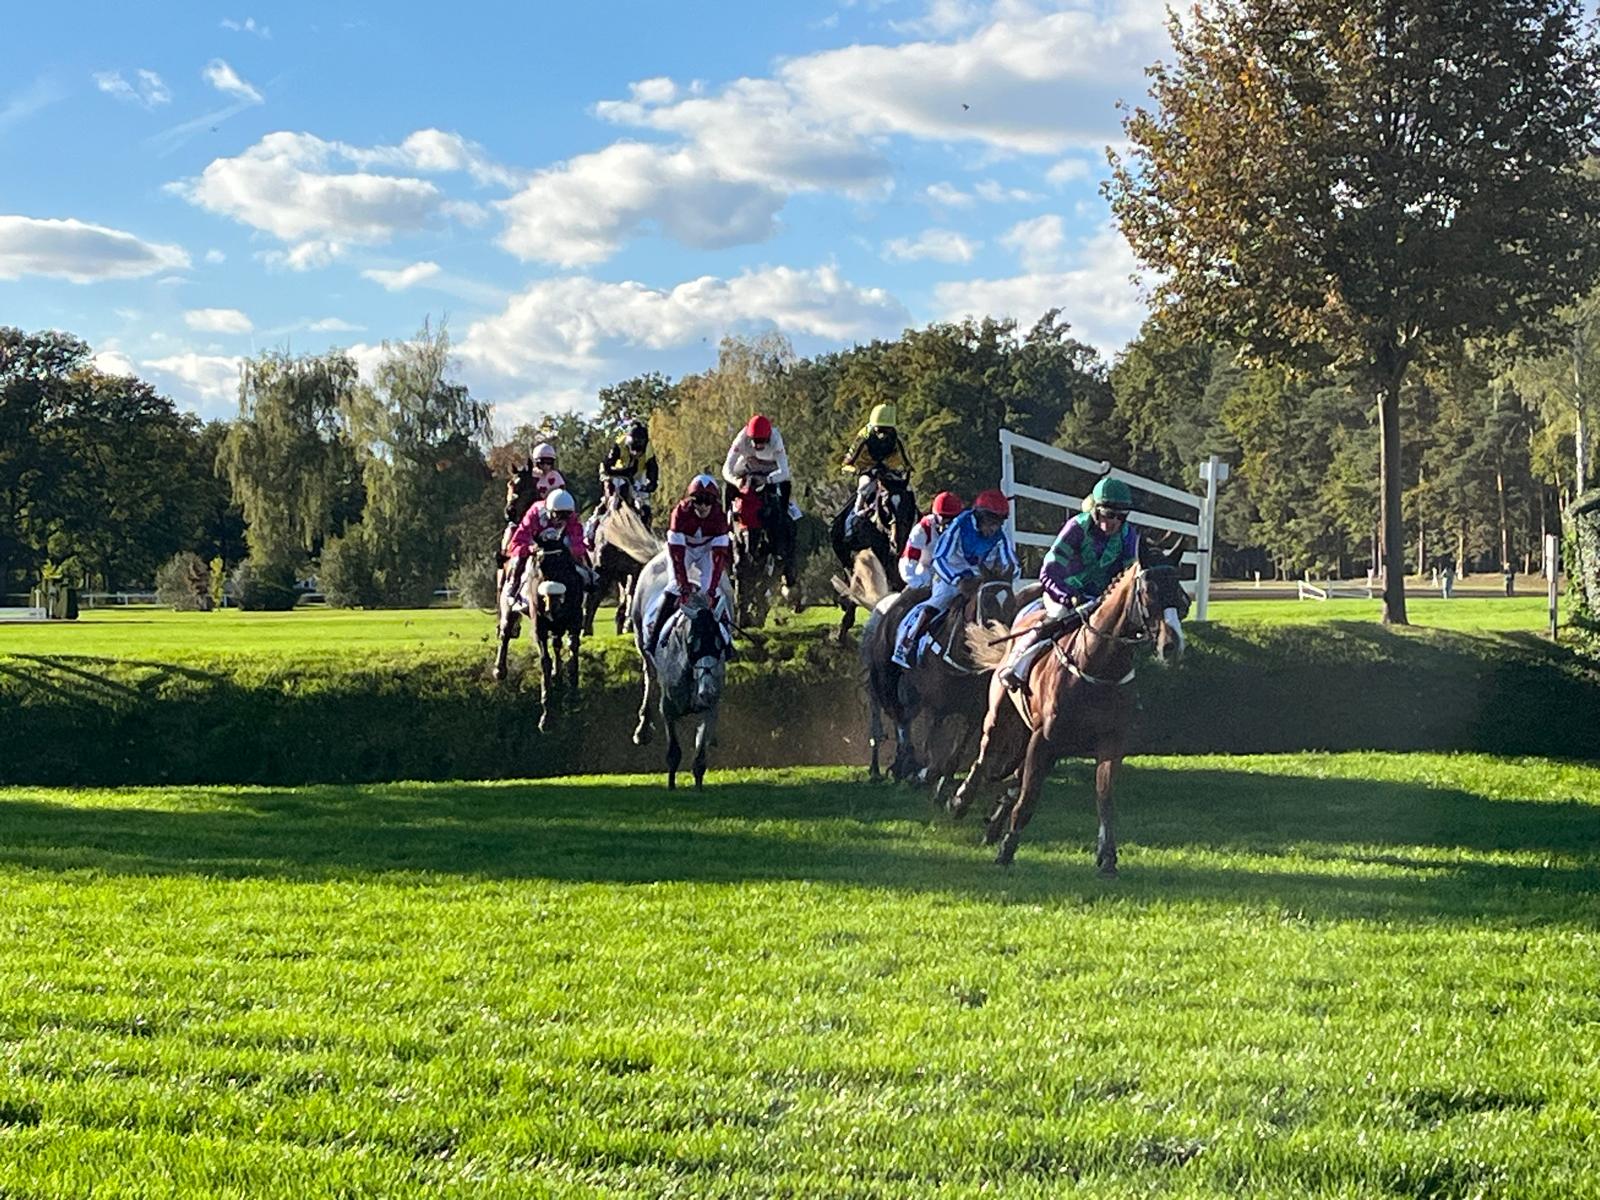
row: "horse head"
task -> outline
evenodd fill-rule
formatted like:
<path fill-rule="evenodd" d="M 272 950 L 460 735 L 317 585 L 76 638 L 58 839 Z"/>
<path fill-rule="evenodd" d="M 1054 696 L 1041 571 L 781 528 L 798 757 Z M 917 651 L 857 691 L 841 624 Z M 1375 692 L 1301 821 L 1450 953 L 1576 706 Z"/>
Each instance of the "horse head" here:
<path fill-rule="evenodd" d="M 1176 665 L 1183 653 L 1185 641 L 1181 622 L 1189 611 L 1190 597 L 1181 582 L 1180 569 L 1184 548 L 1179 538 L 1168 550 L 1147 550 L 1141 542 L 1139 567 L 1136 581 L 1135 609 L 1144 634 L 1154 638 L 1157 660 L 1166 665 Z"/>
<path fill-rule="evenodd" d="M 692 599 L 686 607 L 687 627 L 687 666 L 691 676 L 692 708 L 698 711 L 705 711 L 715 707 L 720 697 L 725 672 L 723 631 L 713 608 L 697 593 L 698 602 Z"/>
<path fill-rule="evenodd" d="M 535 500 L 535 492 L 538 476 L 530 460 L 516 467 L 507 480 L 506 501 L 506 512 L 508 520 L 519 520 Z"/>

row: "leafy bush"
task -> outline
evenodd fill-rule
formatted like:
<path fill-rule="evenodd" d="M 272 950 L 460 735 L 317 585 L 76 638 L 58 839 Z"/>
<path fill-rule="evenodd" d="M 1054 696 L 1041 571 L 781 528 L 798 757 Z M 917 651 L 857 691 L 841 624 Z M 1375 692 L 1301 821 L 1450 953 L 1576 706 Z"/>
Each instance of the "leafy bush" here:
<path fill-rule="evenodd" d="M 233 595 L 237 606 L 246 611 L 286 611 L 294 607 L 297 599 L 292 569 L 286 565 L 273 563 L 255 564 L 251 559 L 245 559 L 235 568 L 232 578 Z"/>
<path fill-rule="evenodd" d="M 210 585 L 210 572 L 205 562 L 196 554 L 190 551 L 180 551 L 158 569 L 156 575 L 156 590 L 159 601 L 179 611 L 210 611 L 213 606 Z"/>
<path fill-rule="evenodd" d="M 323 550 L 318 571 L 318 581 L 326 601 L 331 607 L 375 607 L 381 599 L 375 574 L 371 549 L 364 527 L 357 525 L 349 528 L 343 536 L 328 540 Z"/>
<path fill-rule="evenodd" d="M 450 576 L 450 586 L 457 590 L 459 603 L 466 608 L 492 609 L 497 606 L 495 561 L 491 556 L 476 558 L 462 558 Z"/>

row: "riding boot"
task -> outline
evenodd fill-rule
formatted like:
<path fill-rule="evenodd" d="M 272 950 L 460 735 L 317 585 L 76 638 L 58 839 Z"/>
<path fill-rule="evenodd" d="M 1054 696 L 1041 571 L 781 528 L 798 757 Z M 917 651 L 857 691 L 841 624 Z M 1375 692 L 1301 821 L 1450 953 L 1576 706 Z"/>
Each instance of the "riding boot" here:
<path fill-rule="evenodd" d="M 928 608 L 924 608 L 919 614 L 908 634 L 898 642 L 891 660 L 897 665 L 905 669 L 910 669 L 917 653 L 917 647 L 933 615 Z"/>
<path fill-rule="evenodd" d="M 668 619 L 680 604 L 680 597 L 674 592 L 667 592 L 664 596 L 662 602 L 649 626 L 646 637 L 646 651 L 653 655 L 656 650 L 660 635 Z"/>
<path fill-rule="evenodd" d="M 1011 662 L 1001 669 L 998 676 L 1001 683 L 1010 691 L 1022 690 L 1026 694 L 1028 690 L 1028 681 L 1033 665 L 1041 653 L 1051 644 L 1051 640 L 1040 638 L 1038 628 L 1030 631 L 1024 644 L 1015 651 Z"/>
<path fill-rule="evenodd" d="M 512 609 L 525 615 L 529 614 L 528 603 L 522 593 L 522 583 L 528 560 L 530 555 L 518 555 L 514 561 L 512 578 L 510 588 Z"/>

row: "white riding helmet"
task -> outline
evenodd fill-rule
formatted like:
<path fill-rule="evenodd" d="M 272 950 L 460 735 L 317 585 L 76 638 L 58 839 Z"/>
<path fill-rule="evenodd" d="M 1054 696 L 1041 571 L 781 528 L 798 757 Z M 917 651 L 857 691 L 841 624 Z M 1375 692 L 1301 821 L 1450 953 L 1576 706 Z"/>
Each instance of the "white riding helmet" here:
<path fill-rule="evenodd" d="M 547 512 L 556 513 L 571 513 L 575 511 L 575 502 L 571 494 L 563 489 L 558 488 L 551 491 L 545 499 L 545 508 Z"/>
<path fill-rule="evenodd" d="M 533 460 L 547 459 L 554 460 L 558 457 L 555 447 L 549 443 L 542 443 L 534 448 L 531 456 Z"/>

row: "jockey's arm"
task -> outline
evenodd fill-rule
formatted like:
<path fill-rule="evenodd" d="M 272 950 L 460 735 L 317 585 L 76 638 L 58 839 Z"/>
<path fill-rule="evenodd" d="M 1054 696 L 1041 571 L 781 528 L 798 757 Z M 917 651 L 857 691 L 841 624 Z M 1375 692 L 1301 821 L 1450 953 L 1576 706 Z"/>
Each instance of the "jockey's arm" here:
<path fill-rule="evenodd" d="M 789 458 L 780 433 L 775 430 L 768 450 L 776 464 L 775 468 L 768 477 L 769 483 L 778 484 L 791 481 Z"/>
<path fill-rule="evenodd" d="M 588 550 L 583 534 L 583 526 L 574 513 L 568 517 L 565 527 L 565 534 L 569 552 L 575 563 L 584 566 L 589 566 Z"/>
<path fill-rule="evenodd" d="M 741 485 L 744 475 L 744 457 L 739 451 L 739 445 L 737 437 L 729 449 L 722 468 L 722 475 L 725 482 L 737 486 Z"/>
<path fill-rule="evenodd" d="M 676 589 L 680 594 L 687 594 L 690 588 L 686 561 L 687 547 L 682 534 L 669 531 L 668 538 L 668 553 L 674 577 Z"/>
<path fill-rule="evenodd" d="M 1046 595 L 1060 604 L 1075 604 L 1085 597 L 1084 565 L 1082 561 L 1083 534 L 1081 526 L 1074 520 L 1069 522 L 1058 535 L 1047 554 L 1040 573 L 1040 582 Z"/>
<path fill-rule="evenodd" d="M 653 493 L 658 487 L 660 470 L 657 456 L 652 452 L 643 464 L 648 490 Z"/>
<path fill-rule="evenodd" d="M 719 586 L 723 575 L 731 565 L 731 544 L 726 534 L 713 539 L 711 546 L 712 567 L 706 588 L 707 597 L 714 605 L 717 599 Z"/>

